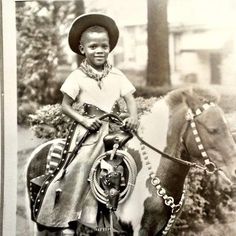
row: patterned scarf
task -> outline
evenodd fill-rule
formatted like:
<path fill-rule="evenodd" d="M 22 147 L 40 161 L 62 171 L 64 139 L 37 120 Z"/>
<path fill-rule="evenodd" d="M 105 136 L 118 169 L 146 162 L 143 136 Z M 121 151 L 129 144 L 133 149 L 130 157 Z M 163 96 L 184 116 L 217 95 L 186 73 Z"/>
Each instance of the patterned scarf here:
<path fill-rule="evenodd" d="M 84 59 L 80 65 L 79 69 L 83 72 L 89 77 L 97 81 L 97 83 L 100 89 L 102 88 L 102 79 L 108 75 L 112 68 L 112 65 L 107 62 L 104 64 L 104 68 L 102 72 L 101 73 L 97 73 L 95 69 L 90 65 L 88 63 L 86 59 L 85 60 Z"/>

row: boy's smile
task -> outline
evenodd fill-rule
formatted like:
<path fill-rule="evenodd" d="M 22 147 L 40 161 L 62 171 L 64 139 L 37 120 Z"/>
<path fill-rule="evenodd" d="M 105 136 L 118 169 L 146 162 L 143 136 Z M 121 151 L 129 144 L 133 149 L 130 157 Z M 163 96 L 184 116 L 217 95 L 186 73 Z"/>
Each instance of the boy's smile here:
<path fill-rule="evenodd" d="M 88 63 L 96 69 L 98 70 L 102 70 L 105 62 L 106 62 L 108 56 L 110 51 L 109 40 L 108 34 L 105 32 L 85 32 L 83 36 L 83 39 L 79 48 L 81 53 L 85 55 L 86 58 Z"/>

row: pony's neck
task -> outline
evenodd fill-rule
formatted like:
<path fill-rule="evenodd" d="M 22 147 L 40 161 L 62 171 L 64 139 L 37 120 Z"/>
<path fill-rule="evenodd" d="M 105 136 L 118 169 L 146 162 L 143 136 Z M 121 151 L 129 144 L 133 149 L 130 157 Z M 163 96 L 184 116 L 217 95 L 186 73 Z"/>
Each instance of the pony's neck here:
<path fill-rule="evenodd" d="M 164 151 L 170 155 L 174 157 L 179 158 L 183 160 L 189 160 L 188 156 L 182 142 L 181 141 L 187 128 L 187 123 L 185 119 L 185 115 L 187 110 L 185 106 L 181 103 L 176 106 L 170 109 L 170 113 L 169 126 L 167 138 L 167 145 Z M 157 173 L 161 178 L 163 183 L 173 197 L 180 198 L 182 193 L 180 190 L 183 189 L 184 183 L 189 170 L 189 167 L 182 164 L 177 163 L 171 160 L 167 160 L 162 157 Z"/>
<path fill-rule="evenodd" d="M 141 120 L 142 131 L 144 139 L 150 144 L 167 153 L 172 156 L 183 159 L 187 159 L 187 155 L 183 155 L 183 150 L 180 141 L 181 136 L 184 132 L 185 127 L 186 123 L 184 116 L 186 111 L 186 107 L 181 104 L 176 105 L 175 107 L 171 107 L 168 103 L 164 97 L 157 102 L 156 102 L 151 110 L 149 114 L 143 116 Z M 167 159 L 163 157 L 151 150 L 147 148 L 148 155 L 154 171 L 161 180 L 163 187 L 167 189 L 169 193 L 178 200 L 182 194 L 182 190 L 187 173 L 188 175 L 189 168 L 183 165 Z"/>
<path fill-rule="evenodd" d="M 142 116 L 140 120 L 140 129 L 139 131 L 142 135 L 143 139 L 153 146 L 161 150 L 165 150 L 164 149 L 167 145 L 167 136 L 169 124 L 169 107 L 164 98 L 158 100 L 153 106 L 150 112 Z M 149 160 L 152 165 L 154 171 L 156 171 L 158 167 L 161 156 L 157 153 L 150 149 L 146 147 L 146 150 L 145 150 L 148 154 Z"/>
<path fill-rule="evenodd" d="M 175 198 L 176 201 L 179 201 L 181 197 L 186 177 L 189 171 L 189 167 L 175 162 L 174 161 L 162 158 L 160 162 L 160 164 L 157 170 L 156 175 L 160 178 L 162 185 L 168 192 L 171 196 Z"/>

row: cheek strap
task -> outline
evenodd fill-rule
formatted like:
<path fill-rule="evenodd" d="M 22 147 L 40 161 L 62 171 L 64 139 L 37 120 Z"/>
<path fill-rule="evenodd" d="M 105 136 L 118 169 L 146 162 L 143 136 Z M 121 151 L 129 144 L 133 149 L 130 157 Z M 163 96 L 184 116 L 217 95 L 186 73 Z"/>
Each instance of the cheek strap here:
<path fill-rule="evenodd" d="M 217 173 L 221 176 L 224 181 L 231 186 L 233 185 L 233 183 L 226 175 L 222 169 L 218 169 Z"/>

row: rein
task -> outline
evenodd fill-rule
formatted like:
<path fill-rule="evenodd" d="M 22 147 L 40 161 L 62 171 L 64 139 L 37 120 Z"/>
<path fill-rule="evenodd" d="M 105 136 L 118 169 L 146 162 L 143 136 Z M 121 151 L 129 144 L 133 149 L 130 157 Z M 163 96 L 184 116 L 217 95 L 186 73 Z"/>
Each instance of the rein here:
<path fill-rule="evenodd" d="M 162 151 L 148 143 L 142 138 L 140 137 L 136 131 L 132 131 L 132 132 L 137 138 L 140 142 L 154 151 L 160 154 L 164 157 L 178 163 L 191 167 L 199 168 L 204 170 L 207 168 L 202 166 L 201 166 L 195 163 L 190 162 L 188 161 L 182 160 L 178 158 L 171 156 L 168 154 Z"/>

